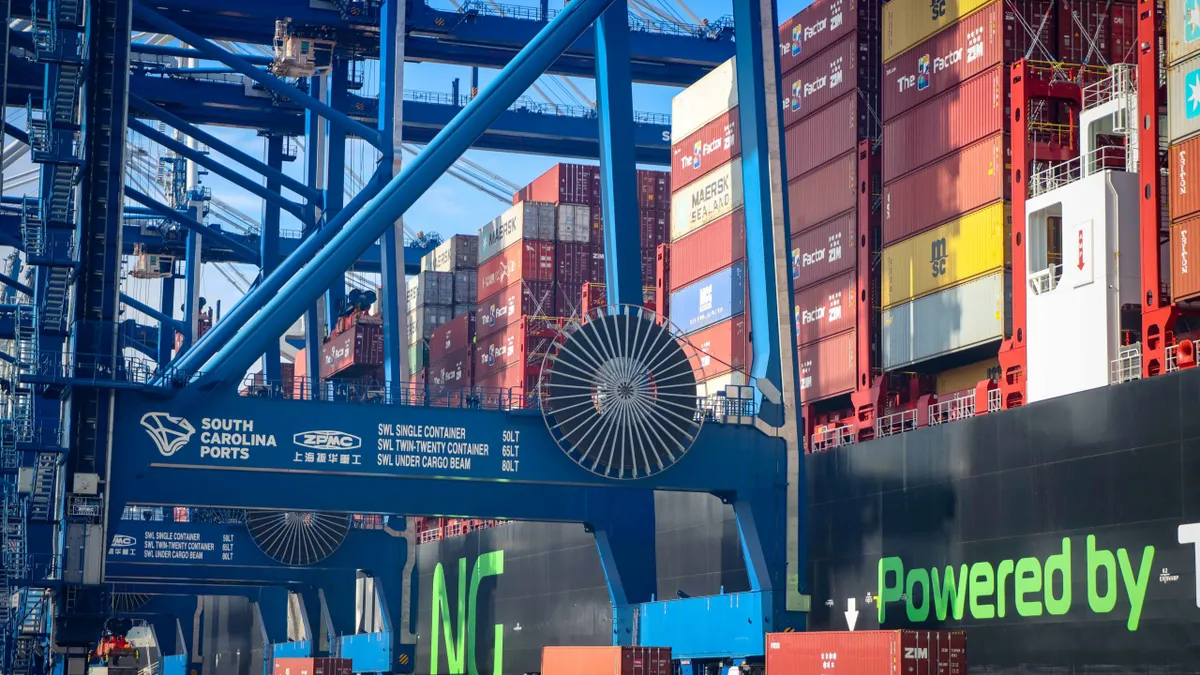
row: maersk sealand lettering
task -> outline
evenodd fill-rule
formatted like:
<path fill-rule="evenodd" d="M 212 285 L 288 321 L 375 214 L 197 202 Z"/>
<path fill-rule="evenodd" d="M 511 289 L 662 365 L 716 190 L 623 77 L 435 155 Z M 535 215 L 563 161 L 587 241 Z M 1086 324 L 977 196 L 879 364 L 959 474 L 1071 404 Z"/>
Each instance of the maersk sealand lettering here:
<path fill-rule="evenodd" d="M 443 638 L 446 649 L 447 675 L 480 675 L 476 657 L 477 615 L 479 586 L 484 577 L 501 575 L 504 571 L 504 551 L 500 550 L 479 555 L 475 563 L 470 578 L 469 605 L 466 583 L 466 558 L 459 559 L 457 603 L 457 640 L 451 622 L 451 615 L 446 590 L 445 573 L 441 562 L 435 567 L 431 594 L 430 675 L 439 675 L 439 637 Z M 493 675 L 501 675 L 503 670 L 503 624 L 494 624 Z M 443 627 L 443 635 L 439 636 L 439 627 Z"/>

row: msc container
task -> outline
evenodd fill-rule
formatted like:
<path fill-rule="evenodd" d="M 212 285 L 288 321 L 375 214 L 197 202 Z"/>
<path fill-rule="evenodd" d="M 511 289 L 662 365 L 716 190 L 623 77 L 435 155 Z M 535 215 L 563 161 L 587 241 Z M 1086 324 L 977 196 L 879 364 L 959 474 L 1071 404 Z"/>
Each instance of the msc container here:
<path fill-rule="evenodd" d="M 656 170 L 637 170 L 636 175 L 638 186 L 638 202 L 640 210 L 663 210 L 668 209 L 671 189 L 669 172 Z"/>
<path fill-rule="evenodd" d="M 1168 118 L 1169 140 L 1171 144 L 1176 144 L 1196 134 L 1200 129 L 1200 105 L 1189 105 L 1191 87 L 1200 86 L 1200 55 L 1194 55 L 1168 69 L 1168 85 L 1167 89 L 1168 105 Z"/>
<path fill-rule="evenodd" d="M 672 322 L 686 334 L 693 333 L 713 324 L 744 313 L 745 307 L 745 274 L 744 263 L 738 263 L 683 288 L 673 291 L 670 296 L 670 312 Z"/>
<path fill-rule="evenodd" d="M 712 378 L 737 370 L 749 369 L 751 352 L 746 329 L 747 317 L 743 314 L 703 329 L 689 336 L 688 340 L 699 353 L 698 361 L 704 378 Z"/>
<path fill-rule="evenodd" d="M 591 207 L 585 205 L 561 204 L 556 207 L 556 233 L 555 240 L 559 242 L 582 243 L 590 243 L 591 231 Z"/>
<path fill-rule="evenodd" d="M 448 355 L 442 360 L 427 367 L 426 372 L 426 378 L 430 385 L 446 389 L 468 388 L 473 386 L 474 349 L 467 350 Z"/>
<path fill-rule="evenodd" d="M 858 91 L 869 96 L 879 92 L 880 72 L 878 53 L 878 36 L 874 34 L 855 33 L 848 36 L 830 48 L 814 56 L 783 78 L 781 90 L 783 96 L 783 119 L 785 127 L 791 126 L 825 106 L 848 93 Z"/>
<path fill-rule="evenodd" d="M 1009 236 L 1011 229 L 1011 207 L 1006 203 L 998 202 L 882 249 L 882 307 L 887 308 L 1002 269 L 1009 260 Z"/>
<path fill-rule="evenodd" d="M 966 365 L 937 373 L 935 381 L 935 392 L 940 395 L 972 389 L 982 381 L 986 379 L 998 381 L 1001 373 L 999 362 L 997 358 L 991 358 L 979 362 Z"/>
<path fill-rule="evenodd" d="M 502 215 L 479 230 L 479 263 L 482 264 L 521 239 L 553 241 L 555 237 L 556 210 L 554 204 L 538 202 L 521 202 L 511 207 Z"/>
<path fill-rule="evenodd" d="M 485 298 L 519 280 L 540 281 L 553 281 L 555 270 L 555 244 L 549 241 L 521 240 L 504 250 L 501 254 L 486 261 L 478 268 L 477 298 Z"/>
<path fill-rule="evenodd" d="M 855 268 L 857 260 L 855 251 L 857 223 L 857 213 L 850 213 L 835 218 L 793 237 L 791 243 L 792 276 L 793 288 L 802 288 Z M 676 260 L 674 251 L 672 251 L 672 268 Z"/>
<path fill-rule="evenodd" d="M 474 235 L 455 235 L 441 243 L 432 251 L 423 256 L 421 262 L 421 269 L 439 272 L 452 272 L 462 269 L 472 269 L 477 266 L 478 256 L 478 237 Z"/>
<path fill-rule="evenodd" d="M 407 307 L 411 309 L 423 305 L 434 305 L 449 306 L 454 304 L 454 274 L 450 272 L 423 271 L 406 280 L 406 293 Z"/>
<path fill-rule="evenodd" d="M 1200 296 L 1200 270 L 1191 267 L 1190 262 L 1197 259 L 1199 253 L 1197 243 L 1200 239 L 1200 217 L 1193 217 L 1171 225 L 1170 230 L 1171 274 L 1171 292 L 1174 301 L 1188 300 Z"/>
<path fill-rule="evenodd" d="M 1135 4 L 1113 3 L 1111 10 L 1111 20 L 1110 63 L 1135 63 L 1137 55 L 1136 49 L 1137 43 L 1137 8 Z M 1195 39 L 1200 33 L 1193 35 L 1192 48 L 1200 44 L 1200 40 Z M 1171 31 L 1168 31 L 1167 38 L 1169 45 L 1172 38 Z"/>
<path fill-rule="evenodd" d="M 474 268 L 456 270 L 454 273 L 454 302 L 456 307 L 461 304 L 467 304 L 474 303 L 478 297 L 477 290 L 478 271 Z"/>
<path fill-rule="evenodd" d="M 887 62 L 988 4 L 1000 0 L 943 0 L 931 5 L 930 0 L 893 0 L 883 5 L 882 47 L 883 61 Z"/>
<path fill-rule="evenodd" d="M 1064 61 L 1079 63 L 1085 62 L 1095 64 L 1107 59 L 1110 55 L 1111 10 L 1108 3 L 1100 3 L 1093 0 L 1059 0 L 1058 5 L 1060 30 L 1059 55 Z"/>
<path fill-rule="evenodd" d="M 1011 312 L 1006 280 L 1008 273 L 997 272 L 882 311 L 882 366 L 884 370 L 891 370 L 1001 339 L 1005 334 Z"/>
<path fill-rule="evenodd" d="M 711 170 L 726 163 L 733 158 L 740 155 L 740 135 L 738 129 L 739 118 L 738 107 L 734 108 L 720 115 L 695 132 L 673 143 L 671 148 L 672 156 L 670 176 L 670 190 L 674 193 Z"/>
<path fill-rule="evenodd" d="M 788 186 L 790 224 L 793 231 L 802 231 L 855 208 L 856 200 L 857 151 L 852 151 L 800 177 L 790 178 Z"/>
<path fill-rule="evenodd" d="M 554 316 L 554 281 L 533 281 L 519 280 L 489 297 L 480 300 L 477 312 L 476 333 L 479 338 L 490 335 L 527 316 Z"/>
<path fill-rule="evenodd" d="M 600 203 L 600 175 L 598 166 L 567 163 L 558 163 L 527 186 L 514 194 L 513 204 L 524 202 L 542 202 L 560 204 L 580 204 L 598 207 Z"/>
<path fill-rule="evenodd" d="M 883 130 L 883 179 L 886 183 L 960 149 L 1004 130 L 1008 121 L 1008 80 L 1005 67 L 1000 65 L 884 123 Z M 930 120 L 953 120 L 953 123 L 935 124 Z"/>
<path fill-rule="evenodd" d="M 429 338 L 432 334 L 433 330 L 454 318 L 452 308 L 447 306 L 425 305 L 411 309 L 408 314 L 407 325 L 407 346 L 420 340 Z"/>
<path fill-rule="evenodd" d="M 766 668 L 768 673 L 826 673 L 834 670 L 841 675 L 874 675 L 888 673 L 911 675 L 967 675 L 966 634 L 962 631 L 902 630 L 768 633 L 766 637 Z"/>
<path fill-rule="evenodd" d="M 739 209 L 671 244 L 669 274 L 669 289 L 681 288 L 698 279 L 745 259 L 745 218 L 744 209 Z"/>
<path fill-rule="evenodd" d="M 1197 174 L 1191 172 L 1200 159 L 1200 137 L 1194 137 L 1170 147 L 1169 166 L 1169 212 L 1171 221 L 1178 221 L 1200 210 L 1200 186 L 1196 182 Z"/>
<path fill-rule="evenodd" d="M 561 283 L 574 284 L 581 284 L 590 280 L 592 247 L 588 243 L 560 243 L 556 245 L 555 259 L 556 267 L 555 280 Z"/>
<path fill-rule="evenodd" d="M 671 213 L 671 241 L 679 239 L 691 232 L 718 219 L 743 205 L 743 192 L 741 158 L 736 158 L 695 181 L 672 196 Z"/>
<path fill-rule="evenodd" d="M 735 60 L 731 58 L 715 68 L 706 75 L 672 99 L 672 115 L 671 138 L 685 138 L 701 128 L 710 121 L 737 105 L 737 84 Z"/>
<path fill-rule="evenodd" d="M 545 646 L 542 653 L 541 675 L 672 675 L 671 648 L 646 647 L 592 646 L 587 647 Z"/>
<path fill-rule="evenodd" d="M 799 176 L 845 153 L 857 149 L 859 139 L 877 137 L 880 131 L 874 111 L 862 102 L 858 94 L 853 91 L 847 95 L 785 130 L 787 177 Z"/>
<path fill-rule="evenodd" d="M 429 342 L 429 354 L 430 362 L 436 363 L 448 357 L 448 355 L 466 350 L 475 341 L 476 315 L 472 313 L 465 313 L 454 318 L 436 329 L 431 335 Z"/>
<path fill-rule="evenodd" d="M 851 33 L 878 34 L 880 22 L 879 17 L 879 0 L 817 0 L 783 23 L 779 28 L 780 70 L 785 76 L 803 63 Z"/>
<path fill-rule="evenodd" d="M 990 203 L 1005 199 L 1011 191 L 1008 170 L 1010 161 L 1007 135 L 997 134 L 885 185 L 883 191 L 883 242 L 885 246 Z"/>
<path fill-rule="evenodd" d="M 323 344 L 321 350 L 322 360 L 321 377 L 338 376 L 348 378 L 360 377 L 383 363 L 383 333 L 381 324 L 360 324 L 333 336 Z"/>
<path fill-rule="evenodd" d="M 855 327 L 857 318 L 856 311 L 856 299 L 857 279 L 855 273 L 848 273 L 796 292 L 795 293 L 795 327 L 798 345 L 806 345 Z"/>
<path fill-rule="evenodd" d="M 275 658 L 273 662 L 273 675 L 352 675 L 352 664 L 351 659 L 333 658 Z"/>
<path fill-rule="evenodd" d="M 857 345 L 855 329 L 851 331 L 799 348 L 798 355 L 800 374 L 800 404 L 806 404 L 855 391 Z"/>

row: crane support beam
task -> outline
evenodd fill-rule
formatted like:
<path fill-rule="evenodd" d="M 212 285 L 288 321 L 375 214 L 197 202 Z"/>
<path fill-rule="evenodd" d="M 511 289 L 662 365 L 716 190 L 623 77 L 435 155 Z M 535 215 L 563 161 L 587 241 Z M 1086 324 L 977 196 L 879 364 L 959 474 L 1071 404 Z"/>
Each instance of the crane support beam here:
<path fill-rule="evenodd" d="M 126 195 L 145 206 L 158 215 L 173 221 L 196 233 L 211 237 L 221 242 L 232 249 L 237 251 L 251 260 L 258 261 L 258 253 L 252 249 L 231 238 L 223 232 L 200 222 L 181 212 L 177 211 L 130 186 L 125 186 L 124 190 Z"/>
<path fill-rule="evenodd" d="M 120 301 L 130 307 L 147 315 L 157 320 L 163 325 L 172 327 L 183 332 L 184 328 L 183 323 L 146 304 L 139 301 L 121 292 Z"/>
<path fill-rule="evenodd" d="M 8 286 L 32 298 L 34 294 L 34 292 L 32 288 L 4 274 L 0 273 L 0 283 Z"/>
<path fill-rule="evenodd" d="M 181 58 L 204 59 L 208 58 L 203 52 L 192 49 L 135 42 L 131 44 L 131 51 L 135 54 L 143 54 L 163 56 L 171 56 Z M 273 59 L 268 56 L 260 56 L 241 54 L 241 58 L 251 64 L 263 66 L 272 64 Z"/>

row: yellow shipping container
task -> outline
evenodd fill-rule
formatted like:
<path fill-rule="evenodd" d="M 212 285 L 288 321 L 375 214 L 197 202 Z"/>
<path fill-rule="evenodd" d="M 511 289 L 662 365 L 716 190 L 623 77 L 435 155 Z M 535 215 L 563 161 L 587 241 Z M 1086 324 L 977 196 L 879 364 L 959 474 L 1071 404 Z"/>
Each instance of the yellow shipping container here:
<path fill-rule="evenodd" d="M 972 388 L 985 379 L 993 379 L 998 380 L 1000 375 L 1000 366 L 997 357 L 976 363 L 966 365 L 936 374 L 936 393 L 940 395 Z"/>
<path fill-rule="evenodd" d="M 882 305 L 885 309 L 1001 269 L 1009 260 L 1009 233 L 1011 229 L 1011 206 L 1005 202 L 997 202 L 885 248 L 883 252 L 882 275 Z"/>
<path fill-rule="evenodd" d="M 893 0 L 883 5 L 883 60 L 887 62 L 909 49 L 995 0 Z"/>

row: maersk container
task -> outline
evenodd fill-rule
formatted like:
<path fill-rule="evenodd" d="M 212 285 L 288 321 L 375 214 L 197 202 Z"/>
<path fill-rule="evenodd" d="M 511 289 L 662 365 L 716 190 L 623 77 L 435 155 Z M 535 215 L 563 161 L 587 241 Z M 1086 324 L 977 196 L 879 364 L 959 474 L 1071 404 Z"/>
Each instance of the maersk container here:
<path fill-rule="evenodd" d="M 477 266 L 478 258 L 478 237 L 474 235 L 455 235 L 440 244 L 432 251 L 423 256 L 421 262 L 421 271 L 428 270 L 439 272 L 453 272 L 464 269 L 473 269 Z"/>
<path fill-rule="evenodd" d="M 1170 144 L 1177 144 L 1194 135 L 1200 130 L 1200 100 L 1196 100 L 1192 92 L 1200 85 L 1200 55 L 1194 55 L 1168 69 L 1167 97 L 1168 101 L 1168 130 Z"/>
<path fill-rule="evenodd" d="M 675 241 L 733 211 L 743 205 L 742 167 L 740 158 L 735 158 L 730 162 L 717 168 L 687 186 L 672 196 L 671 215 L 671 240 Z"/>
<path fill-rule="evenodd" d="M 822 51 L 852 33 L 878 34 L 880 25 L 879 0 L 815 0 L 793 17 L 783 22 L 779 29 L 780 71 L 785 76 Z"/>
<path fill-rule="evenodd" d="M 682 139 L 677 140 L 673 139 L 670 178 L 670 190 L 674 193 L 715 168 L 740 155 L 740 141 L 738 108 L 735 107 L 717 117 L 695 132 Z"/>
<path fill-rule="evenodd" d="M 1008 137 L 1002 133 L 965 148 L 934 163 L 912 172 L 885 186 L 883 190 L 883 242 L 885 246 L 993 202 L 1007 198 L 1011 188 L 1008 171 L 1010 164 Z"/>
<path fill-rule="evenodd" d="M 411 277 L 406 282 L 406 296 L 408 309 L 424 305 L 431 305 L 450 306 L 454 304 L 454 274 L 450 272 L 423 271 Z"/>
<path fill-rule="evenodd" d="M 1191 267 L 1191 261 L 1196 260 L 1200 252 L 1200 247 L 1197 243 L 1200 239 L 1200 216 L 1195 216 L 1170 225 L 1171 291 L 1173 301 L 1190 300 L 1200 296 L 1200 269 Z"/>
<path fill-rule="evenodd" d="M 856 150 L 860 139 L 878 137 L 879 131 L 877 112 L 870 109 L 856 92 L 852 92 L 785 130 L 787 177 L 800 176 L 845 153 Z"/>
<path fill-rule="evenodd" d="M 1011 298 L 1006 289 L 1007 272 L 997 272 L 882 311 L 882 366 L 884 370 L 893 370 L 930 359 L 999 340 L 1005 336 L 1011 313 Z"/>
<path fill-rule="evenodd" d="M 669 274 L 669 289 L 681 288 L 716 271 L 745 259 L 745 209 L 739 209 L 671 244 Z"/>
<path fill-rule="evenodd" d="M 450 321 L 437 328 L 432 334 L 429 341 L 430 362 L 436 363 L 446 358 L 451 354 L 466 350 L 474 341 L 475 336 L 476 318 L 475 313 L 467 313 L 457 316 Z"/>
<path fill-rule="evenodd" d="M 673 323 L 686 334 L 691 334 L 708 326 L 743 313 L 746 305 L 745 268 L 743 263 L 738 263 L 687 286 L 672 292 L 670 296 L 670 317 Z"/>
<path fill-rule="evenodd" d="M 793 288 L 798 289 L 814 284 L 855 268 L 857 263 L 856 248 L 857 214 L 852 212 L 835 218 L 794 236 L 791 243 L 792 278 Z M 672 269 L 675 264 L 675 250 L 672 254 Z"/>
<path fill-rule="evenodd" d="M 887 183 L 958 150 L 1002 131 L 1008 126 L 1008 75 L 1005 66 L 998 66 L 884 123 L 883 130 L 883 180 Z M 934 124 L 931 120 L 952 120 L 954 123 Z"/>
<path fill-rule="evenodd" d="M 1200 211 L 1200 186 L 1197 182 L 1198 174 L 1195 170 L 1200 158 L 1200 135 L 1170 147 L 1169 162 L 1169 212 L 1171 221 L 1178 221 Z"/>
<path fill-rule="evenodd" d="M 833 46 L 810 59 L 783 78 L 780 92 L 783 96 L 783 121 L 786 129 L 848 93 L 857 91 L 871 99 L 879 92 L 880 68 L 877 34 L 856 33 L 848 36 Z"/>
<path fill-rule="evenodd" d="M 1196 6 L 1192 0 L 1168 0 L 1167 6 L 1166 19 L 1167 61 L 1172 65 L 1192 57 L 1200 48 L 1200 31 L 1193 27 L 1189 29 L 1190 15 L 1189 8 Z"/>
<path fill-rule="evenodd" d="M 747 327 L 748 316 L 744 314 L 710 326 L 691 335 L 687 339 L 698 352 L 698 364 L 702 369 L 704 379 L 716 377 L 734 370 L 745 370 L 749 368 L 751 351 L 749 347 Z"/>
<path fill-rule="evenodd" d="M 672 115 L 671 138 L 685 138 L 701 128 L 709 122 L 737 105 L 737 82 L 735 60 L 731 58 L 715 68 L 706 75 L 672 99 Z"/>
<path fill-rule="evenodd" d="M 481 264 L 478 269 L 477 290 L 477 298 L 486 298 L 519 280 L 540 281 L 552 281 L 555 273 L 555 245 L 553 241 L 520 240 L 496 256 Z"/>
<path fill-rule="evenodd" d="M 538 202 L 521 202 L 511 207 L 502 215 L 479 230 L 479 263 L 482 264 L 521 239 L 553 241 L 555 237 L 556 221 L 556 209 L 554 204 Z"/>
<path fill-rule="evenodd" d="M 542 202 L 558 204 L 580 204 L 594 207 L 600 205 L 600 175 L 598 166 L 567 163 L 559 163 L 540 176 L 527 186 L 514 194 L 514 204 L 522 202 Z"/>
<path fill-rule="evenodd" d="M 798 348 L 798 364 L 800 372 L 800 403 L 804 405 L 836 396 L 849 393 L 855 390 L 857 347 L 856 329 L 803 347 Z"/>
<path fill-rule="evenodd" d="M 908 630 L 860 630 L 856 631 L 768 633 L 766 637 L 766 669 L 768 673 L 835 673 L 839 675 L 967 675 L 966 633 L 962 631 Z"/>
<path fill-rule="evenodd" d="M 882 307 L 887 308 L 1002 269 L 1009 261 L 1011 222 L 1011 207 L 1006 203 L 998 202 L 884 248 L 882 254 L 881 293 Z"/>
<path fill-rule="evenodd" d="M 561 204 L 556 207 L 557 215 L 556 222 L 556 241 L 568 243 L 589 243 L 591 235 L 591 208 L 585 205 Z"/>
<path fill-rule="evenodd" d="M 452 308 L 447 306 L 425 305 L 410 309 L 408 314 L 407 325 L 407 345 L 413 344 L 419 340 L 428 339 L 432 334 L 433 330 L 452 319 Z"/>
<path fill-rule="evenodd" d="M 1003 0 L 940 0 L 931 8 L 930 0 L 893 0 L 883 5 L 882 46 L 883 62 L 888 62 L 915 46 L 992 2 L 999 2 Z"/>
<path fill-rule="evenodd" d="M 857 322 L 856 303 L 857 273 L 851 272 L 817 284 L 794 293 L 795 305 L 794 309 L 797 344 L 803 346 L 854 328 Z"/>
<path fill-rule="evenodd" d="M 480 300 L 477 311 L 476 333 L 479 338 L 495 333 L 527 316 L 536 317 L 554 316 L 554 281 L 529 281 L 519 280 L 489 297 Z"/>
<path fill-rule="evenodd" d="M 789 178 L 788 188 L 790 224 L 792 231 L 802 231 L 855 208 L 857 204 L 856 184 L 857 180 L 857 149 L 844 155 L 802 176 Z"/>
<path fill-rule="evenodd" d="M 670 648 L 630 646 L 593 646 L 581 647 L 559 646 L 545 646 L 542 652 L 541 675 L 672 675 L 673 666 Z"/>

